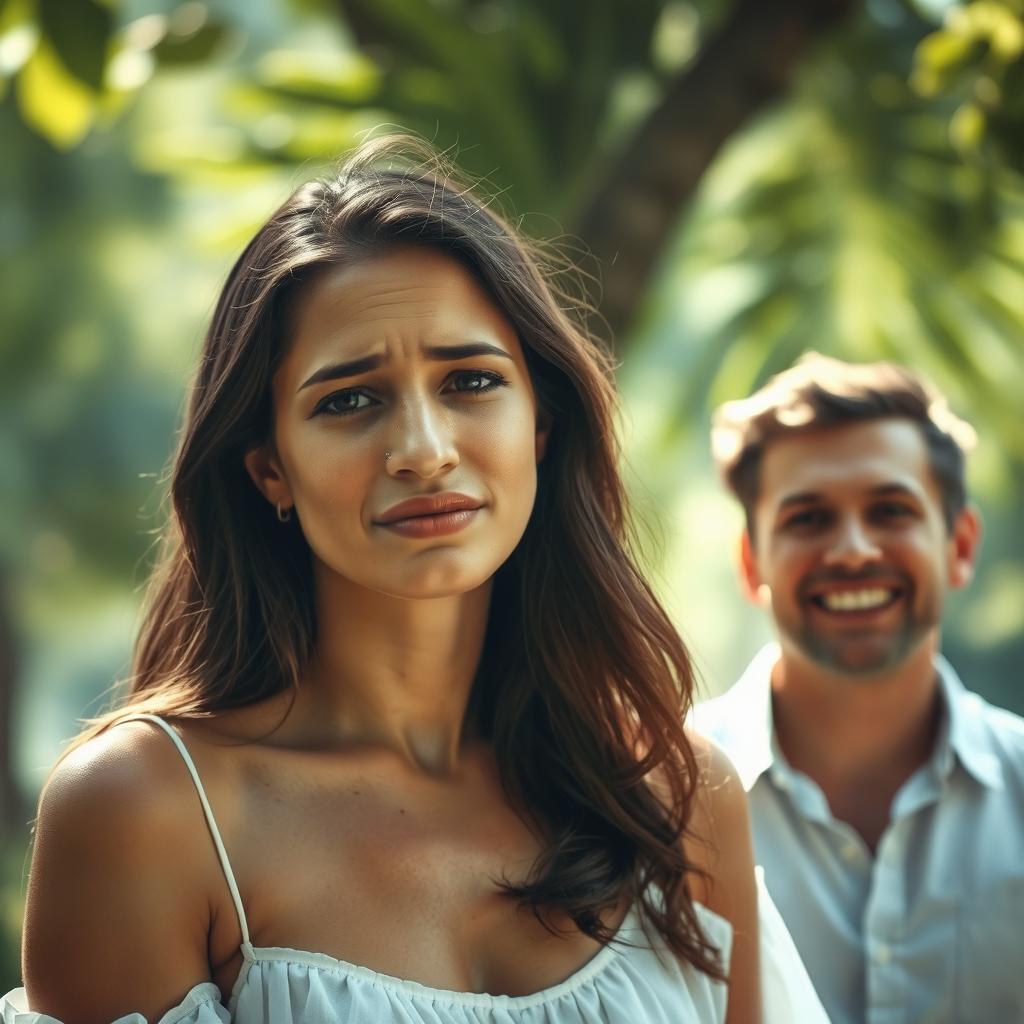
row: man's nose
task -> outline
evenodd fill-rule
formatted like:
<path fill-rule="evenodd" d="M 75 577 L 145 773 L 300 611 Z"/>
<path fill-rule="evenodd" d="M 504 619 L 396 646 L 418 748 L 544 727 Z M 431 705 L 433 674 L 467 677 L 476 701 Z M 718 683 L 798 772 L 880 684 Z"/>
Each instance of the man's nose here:
<path fill-rule="evenodd" d="M 448 471 L 458 465 L 459 459 L 450 412 L 428 395 L 414 395 L 404 400 L 399 406 L 385 467 L 392 476 L 412 475 L 426 479 Z"/>
<path fill-rule="evenodd" d="M 881 550 L 874 538 L 859 517 L 852 515 L 841 520 L 838 524 L 824 559 L 827 565 L 856 570 L 881 558 Z"/>

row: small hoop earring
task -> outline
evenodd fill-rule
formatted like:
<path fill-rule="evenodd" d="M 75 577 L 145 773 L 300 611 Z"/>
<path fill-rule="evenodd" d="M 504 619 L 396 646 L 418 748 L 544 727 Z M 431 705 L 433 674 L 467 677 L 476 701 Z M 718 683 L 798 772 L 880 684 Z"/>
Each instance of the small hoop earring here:
<path fill-rule="evenodd" d="M 279 521 L 283 523 L 286 523 L 290 521 L 292 517 L 292 508 L 283 508 L 280 501 L 276 503 L 276 514 Z"/>

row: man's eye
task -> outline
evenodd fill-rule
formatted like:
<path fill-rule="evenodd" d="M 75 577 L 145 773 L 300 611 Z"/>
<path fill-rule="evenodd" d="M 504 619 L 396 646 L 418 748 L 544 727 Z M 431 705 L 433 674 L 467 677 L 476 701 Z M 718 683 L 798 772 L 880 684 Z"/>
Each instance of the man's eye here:
<path fill-rule="evenodd" d="M 875 514 L 883 518 L 904 518 L 914 515 L 914 510 L 906 505 L 898 503 L 887 502 L 874 506 L 874 510 Z"/>
<path fill-rule="evenodd" d="M 795 514 L 787 519 L 784 524 L 785 529 L 793 529 L 812 528 L 821 525 L 827 521 L 827 515 L 822 509 L 810 509 Z"/>
<path fill-rule="evenodd" d="M 344 416 L 367 408 L 372 404 L 372 399 L 364 391 L 356 389 L 348 389 L 331 394 L 324 399 L 317 405 L 314 415 L 323 414 L 331 416 Z"/>
<path fill-rule="evenodd" d="M 452 375 L 450 381 L 452 390 L 463 393 L 473 393 L 480 394 L 489 392 L 508 385 L 508 381 L 499 373 L 492 371 L 484 371 L 471 370 L 467 371 L 460 371 Z"/>

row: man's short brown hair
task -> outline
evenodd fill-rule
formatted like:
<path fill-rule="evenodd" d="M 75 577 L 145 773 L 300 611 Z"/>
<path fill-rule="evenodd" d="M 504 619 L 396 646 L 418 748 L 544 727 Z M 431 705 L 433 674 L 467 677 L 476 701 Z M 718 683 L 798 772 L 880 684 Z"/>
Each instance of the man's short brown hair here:
<path fill-rule="evenodd" d="M 712 453 L 726 484 L 744 508 L 748 532 L 753 539 L 754 508 L 759 494 L 761 462 L 766 445 L 774 438 L 825 428 L 885 418 L 907 419 L 919 425 L 926 443 L 931 469 L 941 492 L 946 527 L 950 530 L 966 504 L 965 455 L 975 443 L 974 429 L 951 412 L 945 399 L 929 382 L 905 367 L 889 362 L 851 364 L 813 352 L 805 354 L 794 366 L 770 379 L 766 385 L 746 399 L 726 402 L 713 414 Z"/>

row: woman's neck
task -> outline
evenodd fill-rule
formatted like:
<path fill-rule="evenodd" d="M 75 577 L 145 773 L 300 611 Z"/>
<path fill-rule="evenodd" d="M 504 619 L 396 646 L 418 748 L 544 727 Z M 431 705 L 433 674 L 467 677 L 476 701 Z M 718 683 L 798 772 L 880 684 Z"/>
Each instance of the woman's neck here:
<path fill-rule="evenodd" d="M 463 744 L 466 710 L 483 646 L 491 595 L 490 583 L 469 593 L 425 600 L 399 599 L 363 589 L 321 568 L 316 579 L 317 635 L 315 651 L 303 675 L 293 714 L 296 725 L 303 722 L 308 736 L 315 732 L 322 742 L 365 743 L 390 748 L 419 770 L 443 775 L 456 767 Z"/>

